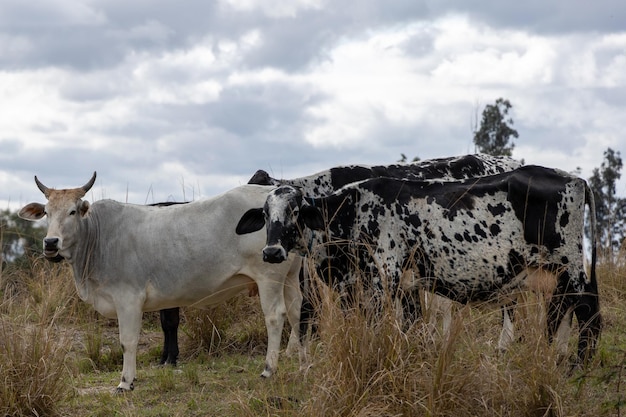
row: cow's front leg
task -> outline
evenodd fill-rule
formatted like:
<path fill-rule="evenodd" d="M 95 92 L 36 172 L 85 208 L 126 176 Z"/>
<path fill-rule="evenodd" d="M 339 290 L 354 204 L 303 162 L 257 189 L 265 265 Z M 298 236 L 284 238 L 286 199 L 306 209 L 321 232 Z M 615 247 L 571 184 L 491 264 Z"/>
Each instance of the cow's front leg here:
<path fill-rule="evenodd" d="M 284 286 L 283 279 L 278 279 L 275 277 L 267 277 L 262 283 L 258 281 L 260 300 L 265 319 L 268 336 L 268 345 L 264 370 L 261 375 L 263 377 L 269 377 L 276 371 L 280 346 L 281 336 L 286 315 L 286 309 L 284 297 Z"/>
<path fill-rule="evenodd" d="M 284 290 L 284 297 L 287 310 L 287 318 L 291 326 L 291 331 L 286 353 L 287 357 L 297 352 L 299 356 L 300 368 L 303 369 L 307 366 L 307 359 L 305 343 L 305 335 L 300 333 L 302 328 L 300 324 L 303 296 L 301 291 L 299 279 L 302 261 L 300 259 L 293 262 L 293 265 L 289 272 L 285 281 Z"/>
<path fill-rule="evenodd" d="M 141 308 L 135 305 L 118 306 L 118 315 L 119 333 L 120 341 L 123 352 L 123 366 L 121 380 L 116 389 L 118 393 L 129 391 L 134 389 L 134 381 L 136 377 L 136 361 L 137 349 L 141 327 L 142 319 L 142 313 Z"/>

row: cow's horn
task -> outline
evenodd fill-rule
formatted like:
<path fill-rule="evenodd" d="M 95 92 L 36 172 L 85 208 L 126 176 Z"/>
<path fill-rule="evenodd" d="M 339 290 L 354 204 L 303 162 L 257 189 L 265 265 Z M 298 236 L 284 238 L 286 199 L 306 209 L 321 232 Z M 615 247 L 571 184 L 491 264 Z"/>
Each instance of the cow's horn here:
<path fill-rule="evenodd" d="M 90 181 L 80 188 L 86 193 L 89 191 L 94 184 L 96 179 L 96 173 L 95 170 L 91 179 L 90 178 Z"/>
<path fill-rule="evenodd" d="M 46 198 L 48 198 L 50 189 L 47 187 L 42 183 L 38 180 L 37 176 L 34 177 L 37 187 L 39 188 Z"/>

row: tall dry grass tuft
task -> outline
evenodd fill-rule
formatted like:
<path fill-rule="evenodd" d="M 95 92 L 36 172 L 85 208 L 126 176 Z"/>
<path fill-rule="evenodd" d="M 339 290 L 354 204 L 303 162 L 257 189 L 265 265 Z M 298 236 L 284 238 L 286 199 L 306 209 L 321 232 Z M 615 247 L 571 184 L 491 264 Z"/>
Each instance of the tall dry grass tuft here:
<path fill-rule="evenodd" d="M 376 416 L 380 415 L 405 416 L 565 416 L 562 397 L 567 378 L 567 369 L 558 365 L 558 351 L 546 341 L 544 315 L 538 300 L 531 297 L 517 310 L 527 310 L 527 314 L 520 314 L 517 321 L 522 338 L 505 353 L 498 352 L 497 343 L 501 326 L 499 308 L 490 304 L 479 308 L 461 307 L 455 315 L 447 335 L 435 334 L 427 324 L 421 321 L 404 330 L 398 322 L 394 304 L 388 300 L 378 314 L 360 308 L 343 311 L 335 294 L 325 289 L 317 301 L 320 314 L 317 341 L 313 342 L 313 366 L 308 376 L 312 382 L 311 395 L 302 407 L 302 414 L 309 416 Z M 366 305 L 368 300 L 364 291 L 358 290 L 359 303 Z"/>
<path fill-rule="evenodd" d="M 42 259 L 34 258 L 30 261 L 29 268 L 17 269 L 10 269 L 3 271 L 3 282 L 10 287 L 0 305 L 0 379 L 0 415 L 18 416 L 23 415 L 57 415 L 60 406 L 67 398 L 71 391 L 70 379 L 71 375 L 67 364 L 68 353 L 71 348 L 74 334 L 63 324 L 70 320 L 78 302 L 68 270 L 62 266 L 50 264 Z"/>
<path fill-rule="evenodd" d="M 45 322 L 31 323 L 28 317 L 22 316 L 13 317 L 3 316 L 0 320 L 0 377 L 3 382 L 0 386 L 0 414 L 14 416 L 25 415 L 57 415 L 59 405 L 66 399 L 70 392 L 69 373 L 65 363 L 70 336 L 59 332 L 55 324 L 55 319 L 51 318 Z"/>
<path fill-rule="evenodd" d="M 623 247 L 614 259 L 601 259 L 598 263 L 597 269 L 600 297 L 600 305 L 603 317 L 603 332 L 596 360 L 597 365 L 589 369 L 576 380 L 576 397 L 585 399 L 594 393 L 598 386 L 602 386 L 602 398 L 594 400 L 601 403 L 601 410 L 608 415 L 626 415 L 626 355 L 626 284 L 626 248 Z"/>

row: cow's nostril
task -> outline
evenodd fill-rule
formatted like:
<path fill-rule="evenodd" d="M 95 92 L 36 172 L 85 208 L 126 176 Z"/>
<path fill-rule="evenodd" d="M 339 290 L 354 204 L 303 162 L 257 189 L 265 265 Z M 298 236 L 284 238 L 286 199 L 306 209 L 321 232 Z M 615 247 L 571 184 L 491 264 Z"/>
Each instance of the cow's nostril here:
<path fill-rule="evenodd" d="M 286 259 L 286 255 L 284 251 L 281 247 L 277 246 L 269 247 L 264 248 L 263 253 L 263 261 L 271 263 L 278 263 L 282 262 Z"/>
<path fill-rule="evenodd" d="M 53 247 L 57 247 L 59 240 L 58 238 L 45 238 L 44 241 L 44 246 L 48 248 Z"/>

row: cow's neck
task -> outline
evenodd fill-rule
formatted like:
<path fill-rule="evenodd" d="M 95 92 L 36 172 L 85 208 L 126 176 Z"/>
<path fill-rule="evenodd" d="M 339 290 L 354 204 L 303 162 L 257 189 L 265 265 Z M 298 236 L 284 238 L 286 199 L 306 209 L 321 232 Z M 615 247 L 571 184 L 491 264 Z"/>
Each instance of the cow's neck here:
<path fill-rule="evenodd" d="M 98 238 L 99 238 L 97 222 L 97 216 L 92 212 L 80 222 L 78 242 L 85 242 L 76 245 L 73 249 L 71 258 L 67 260 L 72 266 L 76 288 L 80 297 L 84 301 L 89 302 L 90 298 L 91 285 L 94 279 L 92 269 L 98 257 Z"/>

